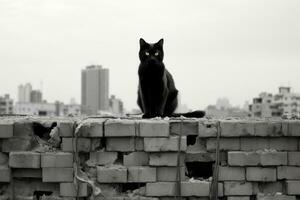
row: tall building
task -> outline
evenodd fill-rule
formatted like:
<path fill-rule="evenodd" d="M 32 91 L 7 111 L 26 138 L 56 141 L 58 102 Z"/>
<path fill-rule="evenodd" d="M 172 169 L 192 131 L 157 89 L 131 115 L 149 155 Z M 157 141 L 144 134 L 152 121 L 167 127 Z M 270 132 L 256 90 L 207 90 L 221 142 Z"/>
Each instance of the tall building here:
<path fill-rule="evenodd" d="M 114 114 L 118 114 L 122 115 L 124 113 L 124 109 L 122 100 L 118 98 L 115 97 L 115 95 L 111 95 L 111 97 L 109 99 L 109 106 L 110 112 Z"/>
<path fill-rule="evenodd" d="M 291 88 L 289 87 L 279 87 L 279 93 L 277 94 L 266 93 L 266 92 L 260 94 L 259 97 L 253 98 L 253 102 L 254 103 L 249 106 L 251 113 L 252 117 L 280 117 L 285 115 L 292 116 L 296 116 L 300 117 L 300 94 L 295 93 L 291 92 Z"/>
<path fill-rule="evenodd" d="M 13 101 L 8 94 L 6 94 L 2 97 L 1 95 L 0 97 L 0 114 L 13 114 Z"/>
<path fill-rule="evenodd" d="M 29 83 L 24 84 L 26 85 L 21 84 L 20 86 L 19 84 L 18 91 L 18 102 L 30 102 L 31 100 L 32 85 Z"/>
<path fill-rule="evenodd" d="M 93 65 L 91 66 L 87 66 L 85 70 L 84 68 L 81 73 L 81 96 L 82 112 L 85 114 L 96 114 L 100 112 L 98 111 L 108 111 L 109 109 L 109 70 L 104 68 L 101 67 L 103 66 L 97 65 Z"/>
<path fill-rule="evenodd" d="M 42 98 L 42 92 L 39 90 L 34 90 L 32 89 L 32 85 L 30 83 L 26 83 L 25 85 L 22 84 L 18 86 L 18 102 L 21 103 L 42 103 L 43 99 Z"/>
<path fill-rule="evenodd" d="M 39 90 L 33 90 L 31 91 L 31 95 L 30 102 L 33 103 L 41 103 L 42 101 L 42 92 Z"/>

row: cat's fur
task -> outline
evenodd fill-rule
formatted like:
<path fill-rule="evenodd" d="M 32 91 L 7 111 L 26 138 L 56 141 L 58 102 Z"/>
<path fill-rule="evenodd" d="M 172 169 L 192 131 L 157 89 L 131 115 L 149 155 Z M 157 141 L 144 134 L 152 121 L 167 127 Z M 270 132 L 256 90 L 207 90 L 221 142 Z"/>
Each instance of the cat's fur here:
<path fill-rule="evenodd" d="M 189 113 L 179 114 L 174 113 L 178 103 L 178 91 L 175 86 L 172 76 L 165 67 L 163 61 L 164 53 L 163 48 L 163 44 L 164 40 L 162 39 L 156 43 L 150 44 L 146 42 L 141 37 L 140 42 L 140 49 L 139 53 L 140 63 L 138 71 L 139 79 L 138 96 L 138 100 L 137 102 L 143 113 L 144 113 L 143 118 L 164 117 L 176 117 L 182 115 L 186 117 L 202 117 L 206 114 L 202 111 L 197 111 Z"/>

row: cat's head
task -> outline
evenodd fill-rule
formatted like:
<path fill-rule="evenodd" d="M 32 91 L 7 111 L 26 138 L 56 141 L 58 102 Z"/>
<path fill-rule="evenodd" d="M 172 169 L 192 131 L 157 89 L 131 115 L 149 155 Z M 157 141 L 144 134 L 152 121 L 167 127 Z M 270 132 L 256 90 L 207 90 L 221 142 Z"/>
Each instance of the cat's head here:
<path fill-rule="evenodd" d="M 147 43 L 144 39 L 140 38 L 140 46 L 139 57 L 141 62 L 152 62 L 150 61 L 158 62 L 162 62 L 163 60 L 164 55 L 163 48 L 163 44 L 164 40 L 162 39 L 161 39 L 156 43 Z"/>

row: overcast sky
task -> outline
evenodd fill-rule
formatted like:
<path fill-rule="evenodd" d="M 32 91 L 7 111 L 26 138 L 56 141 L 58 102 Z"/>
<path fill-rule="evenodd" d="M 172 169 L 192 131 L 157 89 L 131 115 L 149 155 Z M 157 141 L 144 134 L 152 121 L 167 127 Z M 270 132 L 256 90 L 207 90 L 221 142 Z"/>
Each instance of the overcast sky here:
<path fill-rule="evenodd" d="M 31 82 L 34 88 L 40 89 L 42 84 L 44 98 L 51 102 L 58 100 L 68 103 L 73 96 L 80 103 L 81 70 L 87 65 L 98 64 L 110 69 L 110 94 L 114 94 L 123 100 L 127 109 L 136 108 L 137 86 L 138 80 L 137 71 L 139 63 L 138 56 L 138 41 L 141 36 L 148 42 L 156 42 L 161 38 L 165 38 L 165 65 L 173 75 L 177 88 L 181 91 L 182 102 L 194 109 L 199 108 L 203 109 L 210 104 L 215 104 L 218 97 L 228 97 L 233 105 L 243 105 L 246 100 L 250 100 L 263 91 L 275 93 L 280 85 L 290 85 L 296 93 L 300 91 L 300 0 L 222 0 L 218 1 L 208 0 L 153 0 L 149 1 L 139 0 L 54 0 L 0 0 L 0 95 L 7 93 L 11 94 L 13 98 L 17 99 L 17 86 L 22 83 Z"/>

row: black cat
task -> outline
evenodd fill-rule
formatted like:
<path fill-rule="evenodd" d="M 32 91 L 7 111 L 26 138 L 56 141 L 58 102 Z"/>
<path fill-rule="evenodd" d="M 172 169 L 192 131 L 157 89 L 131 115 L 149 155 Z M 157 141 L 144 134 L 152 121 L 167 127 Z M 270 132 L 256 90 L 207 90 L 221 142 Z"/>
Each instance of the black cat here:
<path fill-rule="evenodd" d="M 164 117 L 177 117 L 182 115 L 186 117 L 197 117 L 199 118 L 204 116 L 206 112 L 200 111 L 196 111 L 188 113 L 174 113 L 175 110 L 178 104 L 178 91 L 175 86 L 172 76 L 165 67 L 163 60 L 164 55 L 163 46 L 163 38 L 156 43 L 150 44 L 146 42 L 141 37 L 140 42 L 140 49 L 139 53 L 140 63 L 138 71 L 139 79 L 138 96 L 138 100 L 137 102 L 143 113 L 144 113 L 143 118 Z"/>

